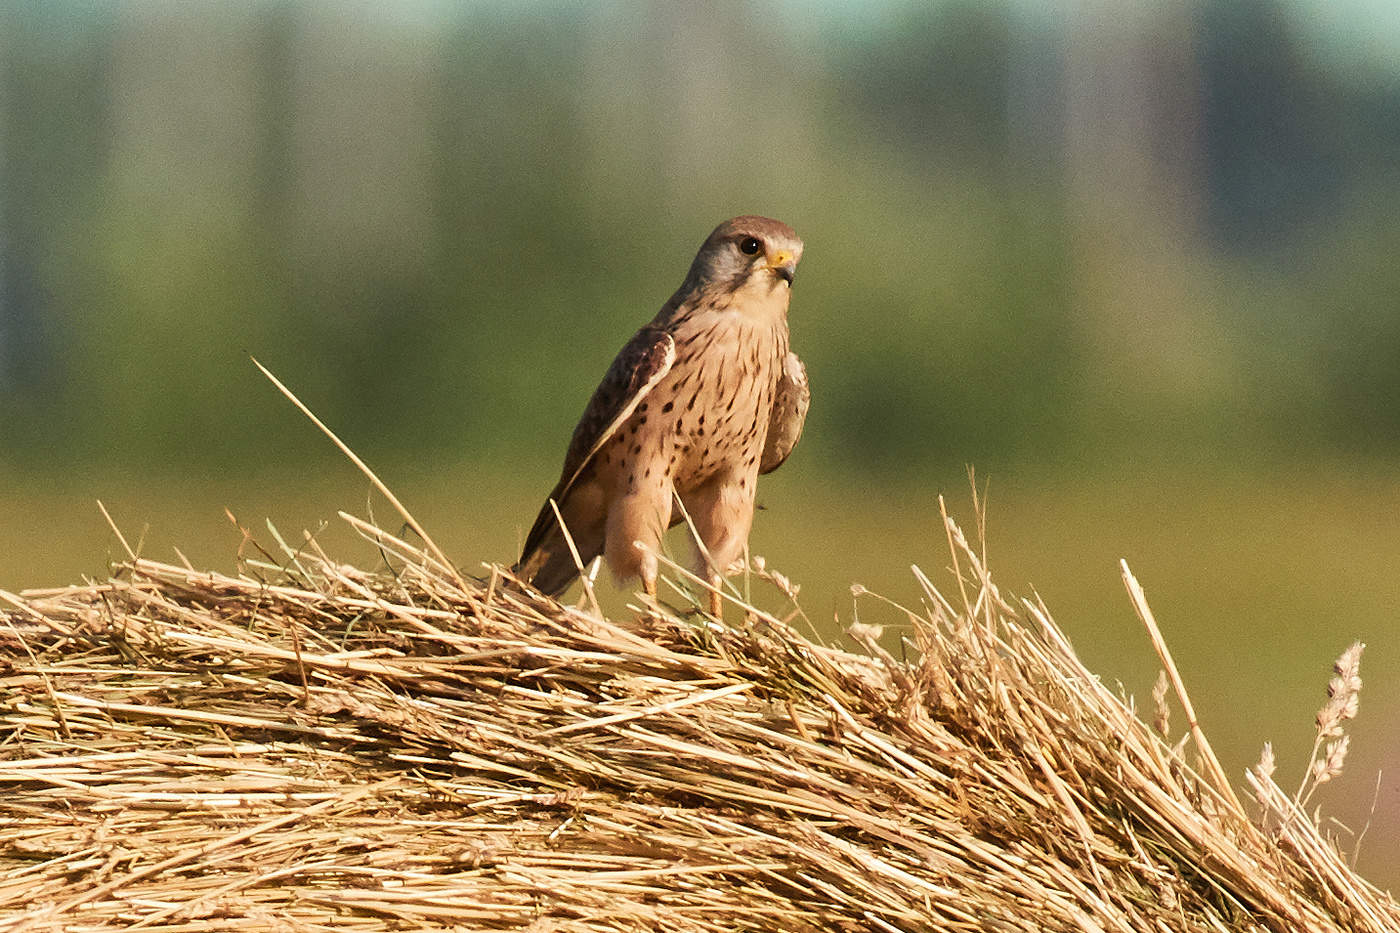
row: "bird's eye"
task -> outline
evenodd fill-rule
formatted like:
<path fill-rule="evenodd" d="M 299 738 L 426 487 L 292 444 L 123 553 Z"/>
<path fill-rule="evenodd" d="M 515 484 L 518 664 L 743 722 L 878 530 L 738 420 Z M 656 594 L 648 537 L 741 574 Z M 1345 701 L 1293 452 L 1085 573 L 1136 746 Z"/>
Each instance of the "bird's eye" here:
<path fill-rule="evenodd" d="M 739 247 L 742 252 L 747 255 L 755 255 L 760 251 L 762 244 L 757 238 L 749 236 L 740 241 Z"/>

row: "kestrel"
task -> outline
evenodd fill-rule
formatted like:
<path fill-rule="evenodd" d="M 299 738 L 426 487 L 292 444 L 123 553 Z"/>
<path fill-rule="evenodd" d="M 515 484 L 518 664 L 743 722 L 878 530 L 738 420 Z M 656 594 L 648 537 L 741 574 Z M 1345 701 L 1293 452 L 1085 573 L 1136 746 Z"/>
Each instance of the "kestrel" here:
<path fill-rule="evenodd" d="M 640 577 L 645 593 L 656 595 L 659 550 L 665 530 L 689 517 L 699 541 L 695 542 L 696 570 L 717 586 L 710 596 L 711 613 L 720 614 L 718 581 L 746 546 L 754 514 L 756 479 L 783 464 L 800 437 L 810 398 L 804 365 L 789 349 L 788 313 L 790 289 L 804 243 L 783 223 L 759 216 L 741 216 L 719 225 L 702 244 L 680 288 L 619 352 L 588 404 L 573 433 L 560 478 L 529 532 L 515 574 L 545 593 L 557 596 L 579 575 L 551 503 L 555 504 L 585 566 L 601 553 L 619 581 Z"/>

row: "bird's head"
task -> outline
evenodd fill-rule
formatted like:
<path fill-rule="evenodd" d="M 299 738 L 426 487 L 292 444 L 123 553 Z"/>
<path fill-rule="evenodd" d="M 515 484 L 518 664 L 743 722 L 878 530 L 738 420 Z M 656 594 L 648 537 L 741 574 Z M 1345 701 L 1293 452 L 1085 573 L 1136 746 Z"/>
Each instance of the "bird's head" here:
<path fill-rule="evenodd" d="M 793 230 L 785 224 L 765 217 L 746 215 L 726 221 L 713 231 L 699 250 L 690 271 L 689 281 L 702 286 L 719 285 L 733 292 L 752 291 L 762 298 L 781 289 L 782 303 L 786 308 L 786 294 L 792 283 L 803 249 L 803 242 Z"/>

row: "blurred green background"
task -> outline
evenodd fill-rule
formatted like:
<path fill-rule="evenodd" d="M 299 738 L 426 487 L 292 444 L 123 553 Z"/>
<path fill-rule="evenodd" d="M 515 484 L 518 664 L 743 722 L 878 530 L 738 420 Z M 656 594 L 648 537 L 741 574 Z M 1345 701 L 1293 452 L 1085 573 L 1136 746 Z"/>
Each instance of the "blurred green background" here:
<path fill-rule="evenodd" d="M 763 484 L 753 550 L 802 585 L 805 612 L 829 639 L 853 619 L 852 582 L 916 606 L 911 562 L 948 582 L 937 495 L 972 529 L 969 463 L 989 489 L 988 558 L 1003 590 L 1042 595 L 1092 668 L 1145 702 L 1157 667 L 1117 578 L 1120 556 L 1140 576 L 1226 767 L 1237 777 L 1274 740 L 1285 787 L 1300 780 L 1331 660 L 1355 638 L 1370 643 L 1347 772 L 1319 798 L 1364 871 L 1387 886 L 1400 880 L 1400 4 L 1387 0 L 1239 0 L 1002 2 L 716 3 L 193 2 L 0 2 L 0 588 L 17 589 L 101 576 L 117 548 L 93 501 L 100 498 L 147 555 L 232 570 L 240 539 L 223 508 L 253 530 L 313 531 L 334 554 L 370 567 L 376 556 L 334 518 L 337 509 L 366 513 L 369 486 L 252 368 L 249 353 L 264 361 L 377 469 L 462 567 L 509 560 L 556 475 L 571 427 L 614 352 L 673 290 L 711 226 L 742 211 L 782 218 L 807 240 L 790 323 L 815 388 L 807 432 L 791 462 Z M 863 598 L 861 620 L 900 626 L 898 614 Z"/>

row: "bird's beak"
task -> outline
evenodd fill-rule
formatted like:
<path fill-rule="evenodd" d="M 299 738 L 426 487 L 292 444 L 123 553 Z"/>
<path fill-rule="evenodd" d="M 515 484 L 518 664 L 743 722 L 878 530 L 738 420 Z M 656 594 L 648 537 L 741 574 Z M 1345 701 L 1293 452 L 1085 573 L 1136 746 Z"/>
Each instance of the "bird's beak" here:
<path fill-rule="evenodd" d="M 787 250 L 779 250 L 768 259 L 768 268 L 790 285 L 794 280 L 796 265 L 796 260 L 792 252 Z"/>

